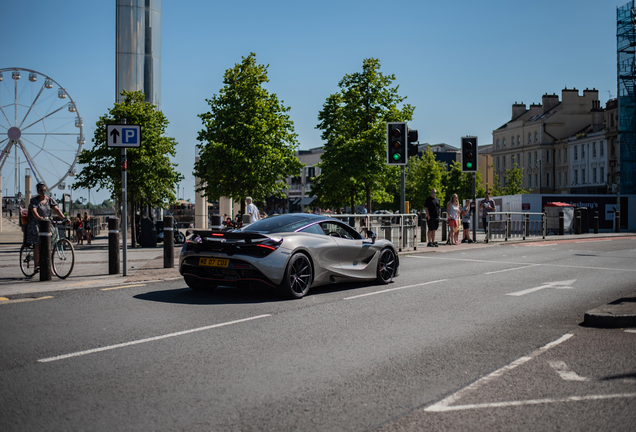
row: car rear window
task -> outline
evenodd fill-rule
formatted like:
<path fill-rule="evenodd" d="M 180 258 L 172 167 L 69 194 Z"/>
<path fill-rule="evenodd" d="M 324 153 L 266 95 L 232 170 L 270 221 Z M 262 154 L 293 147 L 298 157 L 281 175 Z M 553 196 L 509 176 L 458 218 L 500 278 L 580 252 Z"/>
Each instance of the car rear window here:
<path fill-rule="evenodd" d="M 293 232 L 307 225 L 311 221 L 301 216 L 295 215 L 279 215 L 281 216 L 270 217 L 260 220 L 242 229 L 241 231 L 250 232 L 270 233 L 289 232 Z"/>

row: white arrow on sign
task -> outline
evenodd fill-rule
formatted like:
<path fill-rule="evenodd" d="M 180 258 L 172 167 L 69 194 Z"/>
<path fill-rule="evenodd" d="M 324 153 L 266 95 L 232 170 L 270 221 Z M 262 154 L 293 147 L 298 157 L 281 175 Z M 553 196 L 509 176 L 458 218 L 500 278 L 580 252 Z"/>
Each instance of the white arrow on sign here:
<path fill-rule="evenodd" d="M 506 294 L 512 296 L 520 296 L 548 288 L 557 289 L 573 289 L 572 284 L 577 280 L 565 280 L 567 281 L 562 281 L 548 282 L 541 286 L 520 291 L 512 293 Z"/>

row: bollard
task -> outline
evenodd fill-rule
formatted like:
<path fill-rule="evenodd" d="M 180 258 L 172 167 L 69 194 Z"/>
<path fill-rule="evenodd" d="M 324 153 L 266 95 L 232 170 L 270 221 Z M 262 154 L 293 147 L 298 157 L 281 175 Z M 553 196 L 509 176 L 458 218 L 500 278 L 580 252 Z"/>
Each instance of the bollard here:
<path fill-rule="evenodd" d="M 174 237 L 173 220 L 173 216 L 165 216 L 164 219 L 164 268 L 174 268 Z"/>
<path fill-rule="evenodd" d="M 598 234 L 599 230 L 599 222 L 598 211 L 595 211 L 594 214 L 594 234 Z"/>
<path fill-rule="evenodd" d="M 530 220 L 530 218 L 529 214 L 525 214 L 524 217 L 524 233 L 523 238 L 525 241 L 526 237 L 529 237 L 530 235 L 529 229 L 530 225 L 529 218 Z"/>
<path fill-rule="evenodd" d="M 426 215 L 424 212 L 421 217 L 420 233 L 421 235 L 421 242 L 427 242 L 427 222 Z"/>
<path fill-rule="evenodd" d="M 565 212 L 561 211 L 559 213 L 559 235 L 564 235 L 564 213 Z"/>
<path fill-rule="evenodd" d="M 119 274 L 120 272 L 119 240 L 119 219 L 114 217 L 110 217 L 108 221 L 108 244 L 109 274 Z"/>
<path fill-rule="evenodd" d="M 615 213 L 615 232 L 618 233 L 620 232 L 620 213 L 621 212 L 617 211 Z"/>
<path fill-rule="evenodd" d="M 581 213 L 579 209 L 575 210 L 575 234 L 581 234 Z"/>
<path fill-rule="evenodd" d="M 505 241 L 507 241 L 511 236 L 511 216 L 508 212 L 508 214 L 506 214 L 505 236 Z"/>
<path fill-rule="evenodd" d="M 447 240 L 447 216 L 446 212 L 443 212 L 442 215 L 442 236 L 441 240 L 442 242 L 446 242 Z"/>
<path fill-rule="evenodd" d="M 39 257 L 40 281 L 48 281 L 52 280 L 51 255 L 51 230 L 50 232 L 51 220 L 39 220 Z"/>

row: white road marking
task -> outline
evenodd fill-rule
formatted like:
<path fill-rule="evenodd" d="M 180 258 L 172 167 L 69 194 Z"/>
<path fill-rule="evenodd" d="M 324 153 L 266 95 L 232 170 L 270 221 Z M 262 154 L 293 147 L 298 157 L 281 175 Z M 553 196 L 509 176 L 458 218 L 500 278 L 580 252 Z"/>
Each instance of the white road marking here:
<path fill-rule="evenodd" d="M 407 258 L 425 259 L 436 260 L 470 262 L 497 264 L 528 265 L 530 264 L 526 262 L 512 262 L 492 260 L 466 259 L 459 258 L 439 257 L 411 255 L 404 257 Z M 591 270 L 602 270 L 619 271 L 636 272 L 636 268 L 613 268 L 599 267 L 583 266 L 565 265 L 545 263 L 536 263 L 532 265 L 539 266 L 557 267 L 566 268 L 582 269 Z"/>
<path fill-rule="evenodd" d="M 32 298 L 28 298 L 11 300 L 5 297 L 1 297 L 0 300 L 0 304 L 10 304 L 26 302 L 41 300 L 55 298 L 52 296 L 42 296 L 44 297 Z"/>
<path fill-rule="evenodd" d="M 552 348 L 564 342 L 573 336 L 570 332 L 557 339 L 536 350 L 527 356 L 522 357 L 478 380 L 466 387 L 438 402 L 424 409 L 425 411 L 434 412 L 450 411 L 459 408 L 449 406 L 453 403 L 459 401 L 462 397 L 495 379 L 507 372 L 537 357 Z M 464 405 L 468 407 L 473 405 Z M 474 407 L 478 407 L 476 404 Z"/>
<path fill-rule="evenodd" d="M 625 393 L 623 394 L 591 395 L 583 396 L 572 396 L 564 398 L 557 398 L 535 399 L 516 401 L 496 402 L 492 403 L 474 404 L 461 405 L 446 407 L 440 407 L 432 406 L 425 409 L 425 411 L 434 412 L 442 412 L 468 410 L 475 409 L 508 407 L 557 403 L 570 402 L 611 399 L 620 398 L 636 398 L 636 393 Z"/>
<path fill-rule="evenodd" d="M 113 287 L 105 288 L 100 289 L 103 291 L 122 289 L 125 288 L 137 287 L 146 286 L 146 284 L 133 284 L 129 285 L 125 285 Z"/>
<path fill-rule="evenodd" d="M 563 380 L 570 381 L 589 381 L 589 378 L 579 376 L 578 374 L 570 370 L 566 363 L 562 361 L 552 360 L 554 361 L 548 361 L 548 363 Z"/>
<path fill-rule="evenodd" d="M 569 280 L 565 281 L 548 282 L 541 286 L 527 289 L 521 291 L 505 294 L 511 296 L 520 296 L 535 292 L 544 289 L 548 288 L 557 289 L 573 289 L 572 284 L 577 280 Z"/>
<path fill-rule="evenodd" d="M 502 270 L 489 272 L 483 273 L 486 274 L 493 274 L 506 272 L 516 270 L 524 269 L 536 266 L 538 264 L 533 264 L 531 265 L 527 265 L 522 267 L 518 267 Z"/>
<path fill-rule="evenodd" d="M 424 283 L 406 286 L 393 288 L 364 294 L 348 297 L 344 298 L 344 300 L 349 300 L 379 294 L 385 293 L 393 291 L 416 287 L 430 284 L 435 283 L 447 281 L 447 278 L 442 280 L 430 281 Z"/>
<path fill-rule="evenodd" d="M 625 332 L 634 333 L 636 333 L 636 329 L 629 329 L 625 330 Z"/>
<path fill-rule="evenodd" d="M 72 353 L 49 358 L 39 359 L 38 362 L 45 363 L 69 358 L 79 356 L 100 352 L 130 346 L 155 341 L 172 337 L 180 336 L 196 332 L 203 331 L 226 326 L 258 319 L 272 316 L 271 313 L 232 321 L 212 325 L 188 330 L 172 333 L 154 337 L 107 346 L 102 347 L 89 350 Z"/>

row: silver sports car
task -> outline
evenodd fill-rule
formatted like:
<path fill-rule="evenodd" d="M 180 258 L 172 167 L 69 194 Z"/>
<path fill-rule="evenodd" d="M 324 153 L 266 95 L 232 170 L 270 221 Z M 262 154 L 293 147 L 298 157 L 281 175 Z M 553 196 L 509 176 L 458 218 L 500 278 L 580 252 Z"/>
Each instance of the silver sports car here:
<path fill-rule="evenodd" d="M 382 284 L 390 283 L 398 274 L 399 260 L 395 247 L 389 240 L 376 240 L 376 234 L 366 230 L 366 238 L 346 223 L 330 217 L 299 213 L 288 214 L 262 219 L 239 230 L 227 231 L 195 230 L 182 249 L 179 261 L 179 270 L 188 286 L 195 290 L 215 288 L 219 286 L 259 283 L 278 288 L 286 297 L 300 298 L 307 294 L 310 287 L 345 281 L 376 281 Z"/>

